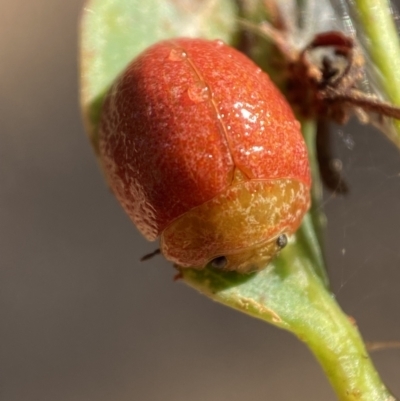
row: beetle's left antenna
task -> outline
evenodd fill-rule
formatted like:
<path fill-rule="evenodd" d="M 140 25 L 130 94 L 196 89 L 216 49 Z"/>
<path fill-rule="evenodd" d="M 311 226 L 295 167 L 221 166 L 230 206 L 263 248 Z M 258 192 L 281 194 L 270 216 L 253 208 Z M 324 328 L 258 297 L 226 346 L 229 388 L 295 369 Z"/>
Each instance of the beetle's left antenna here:
<path fill-rule="evenodd" d="M 161 250 L 160 249 L 156 249 L 156 250 L 143 256 L 140 260 L 141 262 L 146 261 L 161 253 Z"/>

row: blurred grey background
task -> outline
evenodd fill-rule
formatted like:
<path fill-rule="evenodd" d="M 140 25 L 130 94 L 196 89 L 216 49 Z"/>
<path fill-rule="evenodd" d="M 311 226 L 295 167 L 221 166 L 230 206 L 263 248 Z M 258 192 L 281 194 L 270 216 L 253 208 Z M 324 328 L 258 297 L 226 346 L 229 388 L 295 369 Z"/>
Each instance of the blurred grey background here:
<path fill-rule="evenodd" d="M 315 360 L 303 344 L 289 334 L 212 302 L 179 283 L 173 282 L 174 270 L 160 257 L 144 264 L 137 260 L 155 247 L 140 236 L 107 189 L 84 133 L 78 103 L 77 43 L 79 17 L 82 0 L 0 1 L 0 354 L 0 401 L 148 401 L 335 400 L 335 396 Z M 352 124 L 336 131 L 334 147 L 342 160 L 351 192 L 347 198 L 336 198 L 327 192 L 324 204 L 329 223 L 326 235 L 326 250 L 333 290 L 345 311 L 355 318 L 365 338 L 370 341 L 400 340 L 400 153 L 375 130 Z M 373 358 L 385 381 L 395 394 L 400 395 L 400 350 L 391 349 L 373 353 Z"/>

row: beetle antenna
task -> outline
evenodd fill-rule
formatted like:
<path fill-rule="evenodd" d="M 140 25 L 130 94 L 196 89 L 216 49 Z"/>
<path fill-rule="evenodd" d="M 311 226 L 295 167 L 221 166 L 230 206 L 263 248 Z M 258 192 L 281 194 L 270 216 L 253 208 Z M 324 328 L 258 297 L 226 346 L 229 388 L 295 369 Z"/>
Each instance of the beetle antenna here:
<path fill-rule="evenodd" d="M 159 254 L 161 254 L 161 250 L 160 249 L 156 249 L 156 250 L 143 256 L 140 260 L 141 262 L 146 261 L 150 259 Z"/>

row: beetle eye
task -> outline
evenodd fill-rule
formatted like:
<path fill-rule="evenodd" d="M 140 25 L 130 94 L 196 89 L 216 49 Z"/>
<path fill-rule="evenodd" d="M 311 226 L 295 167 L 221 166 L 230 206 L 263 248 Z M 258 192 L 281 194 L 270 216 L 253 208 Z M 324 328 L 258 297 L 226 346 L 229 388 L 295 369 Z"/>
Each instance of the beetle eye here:
<path fill-rule="evenodd" d="M 288 241 L 287 236 L 284 234 L 280 234 L 276 241 L 276 242 L 279 248 L 283 248 L 287 245 Z"/>
<path fill-rule="evenodd" d="M 220 256 L 215 258 L 210 262 L 210 265 L 214 268 L 218 269 L 222 269 L 226 267 L 227 263 L 228 262 L 226 257 L 224 256 Z"/>

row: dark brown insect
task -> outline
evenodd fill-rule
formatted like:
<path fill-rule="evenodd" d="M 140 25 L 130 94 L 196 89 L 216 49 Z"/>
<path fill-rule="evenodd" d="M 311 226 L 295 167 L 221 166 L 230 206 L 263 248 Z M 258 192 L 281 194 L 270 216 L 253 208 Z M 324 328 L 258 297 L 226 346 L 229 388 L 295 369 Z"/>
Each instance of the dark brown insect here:
<path fill-rule="evenodd" d="M 288 40 L 288 28 L 284 17 L 279 12 L 278 8 L 274 7 L 269 14 L 273 16 L 273 23 L 265 22 L 257 26 L 242 20 L 243 26 L 247 29 L 269 39 L 283 57 L 284 66 L 280 69 L 288 74 L 286 81 L 286 93 L 289 100 L 298 114 L 304 117 L 317 119 L 318 123 L 317 148 L 318 160 L 322 179 L 326 187 L 336 193 L 342 194 L 347 192 L 348 188 L 341 176 L 340 167 L 332 154 L 328 123 L 332 121 L 341 124 L 345 124 L 354 113 L 362 123 L 373 123 L 384 128 L 383 117 L 388 117 L 400 119 L 400 109 L 370 93 L 360 90 L 360 82 L 366 78 L 366 67 L 363 52 L 356 40 L 340 31 L 330 31 L 317 33 L 305 47 L 298 49 Z M 267 2 L 271 7 L 272 2 Z"/>
<path fill-rule="evenodd" d="M 368 116 L 365 112 L 373 112 L 400 120 L 400 109 L 370 94 L 365 93 L 357 88 L 357 84 L 364 76 L 364 66 L 365 62 L 361 50 L 353 39 L 338 31 L 332 31 L 317 34 L 309 45 L 298 54 L 296 60 L 289 62 L 290 76 L 288 90 L 289 97 L 300 110 L 303 115 L 329 119 L 341 124 L 346 123 L 353 111 L 363 122 L 368 122 Z"/>

